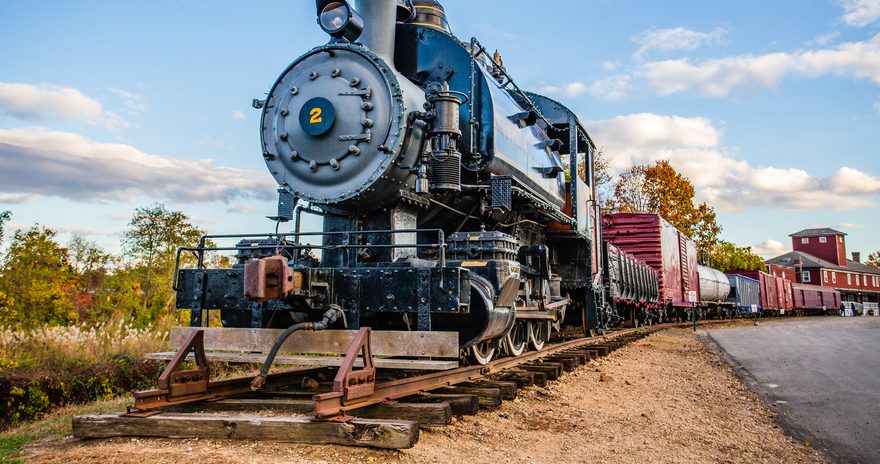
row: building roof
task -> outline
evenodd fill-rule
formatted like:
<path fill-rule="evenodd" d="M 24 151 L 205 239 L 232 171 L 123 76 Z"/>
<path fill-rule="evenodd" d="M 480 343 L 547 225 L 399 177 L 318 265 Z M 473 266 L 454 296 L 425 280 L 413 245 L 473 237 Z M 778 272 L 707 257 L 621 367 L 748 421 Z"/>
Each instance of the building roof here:
<path fill-rule="evenodd" d="M 846 233 L 830 228 L 812 228 L 810 229 L 805 229 L 795 233 L 791 234 L 790 233 L 790 237 L 809 237 L 816 236 L 839 235 L 847 235 Z"/>
<path fill-rule="evenodd" d="M 801 261 L 800 266 L 807 268 L 821 268 L 845 270 L 847 269 L 836 264 L 817 257 L 811 254 L 799 251 L 793 251 L 770 259 L 765 262 L 769 265 L 795 266 L 795 262 L 799 260 Z"/>
<path fill-rule="evenodd" d="M 873 267 L 856 261 L 851 260 L 847 260 L 847 269 L 869 274 L 880 275 L 880 268 Z"/>
<path fill-rule="evenodd" d="M 847 266 L 844 267 L 817 257 L 811 254 L 799 251 L 794 251 L 772 258 L 766 261 L 766 265 L 777 265 L 794 267 L 797 260 L 801 261 L 800 266 L 804 268 L 819 268 L 835 270 L 868 274 L 880 275 L 880 269 L 876 268 L 851 260 L 847 260 Z"/>

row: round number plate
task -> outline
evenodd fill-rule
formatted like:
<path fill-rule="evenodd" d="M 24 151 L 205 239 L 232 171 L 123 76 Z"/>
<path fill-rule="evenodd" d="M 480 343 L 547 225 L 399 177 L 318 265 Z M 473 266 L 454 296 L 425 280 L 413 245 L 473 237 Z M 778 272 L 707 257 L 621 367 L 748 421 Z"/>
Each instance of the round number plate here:
<path fill-rule="evenodd" d="M 335 118 L 335 113 L 333 105 L 328 99 L 321 97 L 316 97 L 307 101 L 300 110 L 299 117 L 299 121 L 303 131 L 312 136 L 319 136 L 330 130 Z"/>

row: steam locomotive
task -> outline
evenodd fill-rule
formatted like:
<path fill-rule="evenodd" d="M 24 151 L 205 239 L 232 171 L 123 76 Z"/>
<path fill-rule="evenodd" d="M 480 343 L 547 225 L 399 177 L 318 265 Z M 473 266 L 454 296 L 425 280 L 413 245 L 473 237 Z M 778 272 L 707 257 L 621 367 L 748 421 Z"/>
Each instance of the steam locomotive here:
<path fill-rule="evenodd" d="M 554 331 L 601 332 L 607 325 L 598 248 L 601 227 L 592 184 L 594 143 L 572 110 L 545 96 L 523 91 L 513 80 L 496 52 L 492 54 L 475 38 L 465 43 L 451 34 L 443 6 L 433 0 L 361 0 L 354 6 L 345 1 L 317 0 L 317 21 L 330 40 L 304 53 L 283 71 L 265 98 L 253 102 L 261 111 L 262 157 L 279 186 L 277 225 L 293 220 L 293 232 L 205 236 L 199 246 L 180 250 L 198 255 L 198 266 L 176 271 L 177 307 L 191 310 L 191 325 L 203 325 L 208 310 L 218 310 L 224 327 L 280 328 L 307 321 L 323 321 L 325 327 L 458 332 L 462 353 L 482 364 L 503 353 L 515 356 L 528 348 L 540 349 Z M 206 269 L 206 253 L 234 250 L 238 262 L 229 269 Z M 301 214 L 316 214 L 324 220 L 322 232 L 302 232 Z M 229 239 L 239 240 L 234 246 L 208 246 Z"/>

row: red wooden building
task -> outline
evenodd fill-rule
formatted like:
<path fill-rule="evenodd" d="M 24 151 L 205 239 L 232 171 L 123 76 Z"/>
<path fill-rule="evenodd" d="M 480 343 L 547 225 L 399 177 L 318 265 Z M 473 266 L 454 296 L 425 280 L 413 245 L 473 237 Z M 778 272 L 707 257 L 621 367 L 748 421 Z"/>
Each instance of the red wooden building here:
<path fill-rule="evenodd" d="M 770 274 L 796 282 L 830 287 L 839 290 L 844 301 L 864 302 L 880 302 L 880 269 L 865 265 L 860 262 L 860 253 L 852 252 L 852 259 L 847 259 L 845 233 L 831 228 L 807 229 L 791 234 L 793 251 L 766 261 Z"/>

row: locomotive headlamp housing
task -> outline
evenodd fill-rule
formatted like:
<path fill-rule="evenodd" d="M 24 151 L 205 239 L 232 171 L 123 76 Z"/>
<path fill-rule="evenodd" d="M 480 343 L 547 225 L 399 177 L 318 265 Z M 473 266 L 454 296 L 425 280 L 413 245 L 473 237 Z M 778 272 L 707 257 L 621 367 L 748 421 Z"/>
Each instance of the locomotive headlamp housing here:
<path fill-rule="evenodd" d="M 317 4 L 318 16 L 317 21 L 323 30 L 334 38 L 346 40 L 352 42 L 358 38 L 363 30 L 363 19 L 346 1 L 330 0 L 317 0 Z"/>

